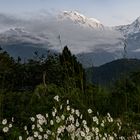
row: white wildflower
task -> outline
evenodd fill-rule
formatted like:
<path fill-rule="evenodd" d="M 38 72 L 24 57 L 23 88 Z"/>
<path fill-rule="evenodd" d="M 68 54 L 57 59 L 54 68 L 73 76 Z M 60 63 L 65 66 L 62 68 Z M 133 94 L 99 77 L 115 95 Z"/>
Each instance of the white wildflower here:
<path fill-rule="evenodd" d="M 137 139 L 140 140 L 140 134 L 137 134 Z"/>
<path fill-rule="evenodd" d="M 61 118 L 63 120 L 65 120 L 65 117 L 62 113 Z"/>
<path fill-rule="evenodd" d="M 80 124 L 79 123 L 78 118 L 76 121 L 76 127 L 79 127 Z"/>
<path fill-rule="evenodd" d="M 41 126 L 39 129 L 40 132 L 43 132 L 43 128 Z"/>
<path fill-rule="evenodd" d="M 9 129 L 8 127 L 4 127 L 3 130 L 4 133 L 6 133 L 10 130 Z"/>
<path fill-rule="evenodd" d="M 36 118 L 32 117 L 30 118 L 33 123 L 35 120 L 35 119 Z"/>
<path fill-rule="evenodd" d="M 85 137 L 85 134 L 82 130 L 80 133 L 82 137 Z"/>
<path fill-rule="evenodd" d="M 2 122 L 3 125 L 6 125 L 7 123 L 7 119 L 4 119 Z"/>
<path fill-rule="evenodd" d="M 69 104 L 69 100 L 67 100 L 67 104 Z"/>
<path fill-rule="evenodd" d="M 79 117 L 80 115 L 80 111 L 79 110 L 75 110 L 75 114 Z"/>
<path fill-rule="evenodd" d="M 38 140 L 41 140 L 42 138 L 42 136 L 40 135 L 38 135 Z"/>
<path fill-rule="evenodd" d="M 58 126 L 57 133 L 59 134 L 64 132 L 65 126 L 60 126 L 59 128 Z"/>
<path fill-rule="evenodd" d="M 107 140 L 106 137 L 102 137 L 102 140 Z"/>
<path fill-rule="evenodd" d="M 75 127 L 72 123 L 70 126 L 69 124 L 66 128 L 66 129 L 69 133 L 73 133 L 71 132 L 75 131 Z"/>
<path fill-rule="evenodd" d="M 84 120 L 81 122 L 85 125 L 88 123 L 86 122 L 88 121 Z"/>
<path fill-rule="evenodd" d="M 34 140 L 34 138 L 29 136 L 26 140 Z"/>
<path fill-rule="evenodd" d="M 106 132 L 105 134 L 104 132 L 104 136 L 107 138 L 108 137 Z"/>
<path fill-rule="evenodd" d="M 56 114 L 53 110 L 52 115 L 54 118 Z"/>
<path fill-rule="evenodd" d="M 45 132 L 49 135 L 51 135 L 51 131 L 49 130 L 48 130 Z"/>
<path fill-rule="evenodd" d="M 100 139 L 98 135 L 97 134 L 95 140 L 100 140 Z"/>
<path fill-rule="evenodd" d="M 68 104 L 67 109 L 68 112 L 70 110 L 70 106 Z"/>
<path fill-rule="evenodd" d="M 9 124 L 9 128 L 12 128 L 12 124 Z"/>
<path fill-rule="evenodd" d="M 113 136 L 109 136 L 108 140 L 114 140 L 114 137 Z"/>
<path fill-rule="evenodd" d="M 42 125 L 47 122 L 46 121 L 45 119 L 39 119 L 38 122 L 41 126 Z"/>
<path fill-rule="evenodd" d="M 22 136 L 19 136 L 19 140 L 22 140 Z"/>
<path fill-rule="evenodd" d="M 57 110 L 54 106 L 53 108 L 55 113 L 57 113 Z"/>
<path fill-rule="evenodd" d="M 26 131 L 27 130 L 27 126 L 24 126 L 24 130 Z"/>
<path fill-rule="evenodd" d="M 61 104 L 60 106 L 60 110 L 62 110 L 63 106 Z"/>
<path fill-rule="evenodd" d="M 44 134 L 44 139 L 48 139 L 48 135 L 46 134 Z"/>
<path fill-rule="evenodd" d="M 46 118 L 48 118 L 49 117 L 47 112 L 46 114 Z"/>
<path fill-rule="evenodd" d="M 82 113 L 80 116 L 80 119 L 84 118 L 83 117 Z"/>
<path fill-rule="evenodd" d="M 75 119 L 74 117 L 75 116 L 71 115 L 69 117 L 69 122 L 70 120 L 73 124 Z"/>
<path fill-rule="evenodd" d="M 87 134 L 89 133 L 90 129 L 86 126 L 85 125 L 85 130 Z"/>
<path fill-rule="evenodd" d="M 90 109 L 88 109 L 88 113 L 91 114 L 93 111 Z"/>
<path fill-rule="evenodd" d="M 53 120 L 50 120 L 50 125 L 54 125 L 54 124 Z"/>
<path fill-rule="evenodd" d="M 94 116 L 93 118 L 93 122 L 96 122 L 96 124 L 99 124 L 99 120 L 98 120 L 97 116 Z"/>
<path fill-rule="evenodd" d="M 99 128 L 96 127 L 95 130 L 96 136 L 99 132 Z"/>
<path fill-rule="evenodd" d="M 71 114 L 74 114 L 75 111 L 72 107 L 71 112 Z"/>
<path fill-rule="evenodd" d="M 86 135 L 85 140 L 91 140 L 91 136 L 87 136 Z"/>
<path fill-rule="evenodd" d="M 56 116 L 56 122 L 59 123 L 60 123 L 61 120 L 59 116 Z"/>
<path fill-rule="evenodd" d="M 32 125 L 32 130 L 36 129 L 35 128 L 35 125 Z"/>
<path fill-rule="evenodd" d="M 44 117 L 40 114 L 38 114 L 35 116 L 39 119 L 42 119 Z"/>
<path fill-rule="evenodd" d="M 37 138 L 39 134 L 38 133 L 36 130 L 34 133 L 34 137 Z"/>
<path fill-rule="evenodd" d="M 110 117 L 111 117 L 110 113 L 107 113 L 107 116 Z"/>
<path fill-rule="evenodd" d="M 55 99 L 58 103 L 59 101 L 59 96 L 57 94 L 54 98 L 54 101 Z"/>
<path fill-rule="evenodd" d="M 14 117 L 12 117 L 12 122 L 14 122 Z"/>
<path fill-rule="evenodd" d="M 37 128 L 40 128 L 41 126 L 41 125 L 37 123 Z"/>

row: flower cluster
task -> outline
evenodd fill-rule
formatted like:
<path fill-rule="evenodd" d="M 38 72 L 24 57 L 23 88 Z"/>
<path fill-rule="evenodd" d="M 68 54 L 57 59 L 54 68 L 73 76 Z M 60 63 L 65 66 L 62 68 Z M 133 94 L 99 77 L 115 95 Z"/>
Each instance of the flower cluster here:
<path fill-rule="evenodd" d="M 74 108 L 70 106 L 69 100 L 67 100 L 65 105 L 60 103 L 60 98 L 58 95 L 54 97 L 54 101 L 56 101 L 55 105 L 52 109 L 51 113 L 42 115 L 43 114 L 38 114 L 34 117 L 30 117 L 30 126 L 24 126 L 23 132 L 24 131 L 25 132 L 23 137 L 22 135 L 18 136 L 19 140 L 47 140 L 59 140 L 63 139 L 80 140 L 94 140 L 92 139 L 99 140 L 113 140 L 118 139 L 123 140 L 128 139 L 122 135 L 121 136 L 122 124 L 121 120 L 114 120 L 109 113 L 104 117 L 100 116 L 98 112 L 96 115 L 92 109 L 87 109 L 87 112 L 89 116 L 91 121 L 84 119 L 86 118 L 78 109 L 74 109 Z M 5 118 L 2 122 L 3 128 L 3 132 L 8 133 L 9 128 L 11 128 L 12 124 L 7 125 L 7 121 Z M 130 136 L 130 140 L 132 137 L 137 139 L 140 140 L 140 134 L 139 134 L 135 132 L 134 136 Z"/>
<path fill-rule="evenodd" d="M 7 119 L 3 119 L 1 123 L 2 125 L 2 130 L 4 133 L 8 133 L 8 132 L 13 126 L 13 124 L 12 124 L 14 121 L 13 117 L 11 121 L 11 122 L 8 123 Z"/>

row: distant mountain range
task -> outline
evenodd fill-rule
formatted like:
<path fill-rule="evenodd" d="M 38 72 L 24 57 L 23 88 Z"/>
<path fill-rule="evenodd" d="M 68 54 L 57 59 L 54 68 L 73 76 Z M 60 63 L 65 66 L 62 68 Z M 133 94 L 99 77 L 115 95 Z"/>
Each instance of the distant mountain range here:
<path fill-rule="evenodd" d="M 41 53 L 46 53 L 47 50 L 49 50 L 57 52 L 61 52 L 64 46 L 67 45 L 72 52 L 76 55 L 78 59 L 85 67 L 89 67 L 93 65 L 98 66 L 117 59 L 125 57 L 132 58 L 140 58 L 140 18 L 136 19 L 132 24 L 113 27 L 107 27 L 102 24 L 97 20 L 93 18 L 89 18 L 81 14 L 76 11 L 65 11 L 57 14 L 51 15 L 45 14 L 47 15 L 42 15 L 38 17 L 34 17 L 26 19 L 9 16 L 0 13 L 0 45 L 13 56 L 16 57 L 21 56 L 23 60 L 32 56 L 34 51 L 38 51 Z"/>
<path fill-rule="evenodd" d="M 93 67 L 86 69 L 87 80 L 88 82 L 97 84 L 106 86 L 111 85 L 122 78 L 127 75 L 127 77 L 130 73 L 140 71 L 140 60 L 138 59 L 120 59 L 113 61 L 105 64 L 98 67 Z"/>

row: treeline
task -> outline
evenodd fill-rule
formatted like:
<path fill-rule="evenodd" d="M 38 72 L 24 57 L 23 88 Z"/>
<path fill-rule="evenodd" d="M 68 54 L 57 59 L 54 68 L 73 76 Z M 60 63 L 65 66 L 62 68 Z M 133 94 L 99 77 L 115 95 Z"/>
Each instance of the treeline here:
<path fill-rule="evenodd" d="M 20 57 L 16 60 L 15 60 L 11 57 L 10 57 L 8 53 L 1 50 L 0 57 L 0 89 L 3 90 L 18 91 L 25 90 L 34 90 L 34 88 L 38 85 L 42 83 L 47 84 L 57 84 L 55 85 L 66 87 L 68 84 L 68 88 L 72 87 L 79 88 L 82 90 L 86 89 L 85 88 L 85 74 L 84 69 L 83 69 L 81 64 L 77 61 L 75 56 L 71 54 L 71 53 L 66 46 L 63 51 L 59 56 L 54 54 L 55 55 L 48 55 L 47 59 L 43 57 L 45 56 L 39 56 L 39 55 L 36 51 L 35 54 L 34 59 L 30 59 L 25 63 L 21 63 L 21 61 Z"/>
<path fill-rule="evenodd" d="M 124 121 L 128 122 L 135 127 L 140 129 L 140 123 L 139 125 L 140 115 L 140 72 L 133 73 L 129 75 L 125 75 L 122 79 L 118 80 L 112 87 L 108 88 L 93 84 L 89 84 L 86 80 L 86 76 L 85 71 L 81 64 L 79 63 L 74 55 L 73 56 L 66 45 L 63 50 L 61 54 L 57 55 L 53 54 L 48 55 L 47 58 L 40 56 L 36 51 L 34 59 L 31 59 L 23 63 L 20 58 L 20 57 L 16 60 L 9 56 L 7 52 L 0 50 L 0 119 L 5 118 L 10 118 L 12 115 L 17 121 L 21 119 L 23 123 L 27 121 L 27 118 L 38 113 L 45 113 L 51 111 L 50 109 L 53 105 L 52 98 L 56 95 L 60 95 L 64 101 L 69 98 L 72 102 L 72 106 L 80 108 L 82 113 L 87 117 L 88 117 L 87 113 L 84 111 L 88 108 L 92 108 L 96 113 L 98 111 L 102 116 L 109 112 L 113 116 L 117 118 L 123 118 Z M 129 129 L 127 125 L 125 129 Z"/>

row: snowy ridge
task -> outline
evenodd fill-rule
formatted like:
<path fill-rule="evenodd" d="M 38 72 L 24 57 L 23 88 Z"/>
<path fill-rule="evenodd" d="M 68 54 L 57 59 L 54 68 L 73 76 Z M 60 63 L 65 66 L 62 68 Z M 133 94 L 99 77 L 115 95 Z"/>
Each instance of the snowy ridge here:
<path fill-rule="evenodd" d="M 101 21 L 97 21 L 99 20 L 93 18 L 89 18 L 81 14 L 76 11 L 65 11 L 61 13 L 58 18 L 60 18 L 60 20 L 70 20 L 77 24 L 78 24 L 85 27 L 89 27 L 95 29 L 102 29 L 103 31 L 104 27 L 100 22 Z"/>
<path fill-rule="evenodd" d="M 116 26 L 115 29 L 121 32 L 126 36 L 133 34 L 138 33 L 140 32 L 140 17 L 139 17 L 131 24 L 119 26 Z"/>

